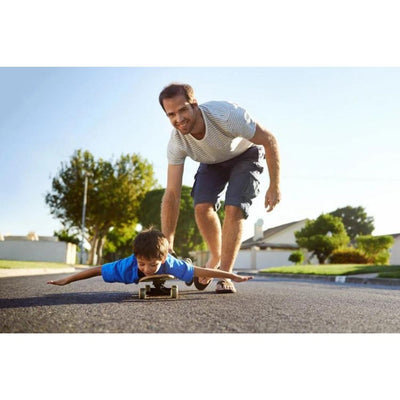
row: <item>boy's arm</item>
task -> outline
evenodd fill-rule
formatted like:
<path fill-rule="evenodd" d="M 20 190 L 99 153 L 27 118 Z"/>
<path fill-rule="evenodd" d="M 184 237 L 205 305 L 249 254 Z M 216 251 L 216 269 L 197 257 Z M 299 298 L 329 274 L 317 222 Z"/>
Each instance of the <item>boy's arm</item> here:
<path fill-rule="evenodd" d="M 242 276 L 232 273 L 216 269 L 203 268 L 195 266 L 194 267 L 194 276 L 197 277 L 216 278 L 231 279 L 236 282 L 243 282 L 253 278 L 252 276 Z"/>
<path fill-rule="evenodd" d="M 97 267 L 92 267 L 83 271 L 65 278 L 58 280 L 56 280 L 48 281 L 47 284 L 50 284 L 62 286 L 70 283 L 75 281 L 82 280 L 90 278 L 97 276 L 101 276 L 101 266 Z"/>

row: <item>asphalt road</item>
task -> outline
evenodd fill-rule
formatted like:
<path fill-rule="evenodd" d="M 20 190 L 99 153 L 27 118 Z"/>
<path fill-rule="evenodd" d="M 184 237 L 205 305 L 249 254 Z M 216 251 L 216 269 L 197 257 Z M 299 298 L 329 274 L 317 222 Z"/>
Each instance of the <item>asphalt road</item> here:
<path fill-rule="evenodd" d="M 400 289 L 385 287 L 305 281 L 258 277 L 246 283 L 236 284 L 237 294 L 215 294 L 215 280 L 206 291 L 200 292 L 193 287 L 189 288 L 179 281 L 180 299 L 160 299 L 138 300 L 138 285 L 110 284 L 104 283 L 101 277 L 78 282 L 62 287 L 47 285 L 46 281 L 63 275 L 42 275 L 38 276 L 0 278 L 0 332 L 47 333 L 100 333 L 104 332 L 157 333 L 275 333 L 400 333 Z"/>

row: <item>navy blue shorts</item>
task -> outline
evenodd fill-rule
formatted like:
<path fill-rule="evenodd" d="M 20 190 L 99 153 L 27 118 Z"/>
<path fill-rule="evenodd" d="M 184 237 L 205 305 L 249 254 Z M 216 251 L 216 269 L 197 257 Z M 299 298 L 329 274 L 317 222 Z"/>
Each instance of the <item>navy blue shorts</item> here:
<path fill-rule="evenodd" d="M 260 188 L 259 176 L 263 171 L 262 159 L 265 157 L 264 148 L 257 146 L 252 146 L 242 154 L 224 162 L 213 164 L 205 164 L 201 163 L 195 176 L 195 180 L 191 194 L 194 200 L 194 205 L 204 203 L 213 204 L 216 211 L 220 206 L 221 196 L 226 186 L 225 205 L 232 205 L 241 208 L 244 218 L 248 218 L 249 209 L 253 199 L 259 194 Z"/>

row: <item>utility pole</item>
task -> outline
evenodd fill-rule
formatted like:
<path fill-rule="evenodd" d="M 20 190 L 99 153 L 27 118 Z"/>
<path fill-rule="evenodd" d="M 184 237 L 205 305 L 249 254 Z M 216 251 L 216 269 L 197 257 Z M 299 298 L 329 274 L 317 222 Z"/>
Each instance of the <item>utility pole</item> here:
<path fill-rule="evenodd" d="M 83 197 L 82 214 L 81 236 L 81 243 L 80 260 L 80 264 L 83 264 L 84 241 L 85 222 L 87 199 L 88 175 L 89 175 L 85 170 L 84 177 L 85 175 L 84 184 L 84 193 Z"/>

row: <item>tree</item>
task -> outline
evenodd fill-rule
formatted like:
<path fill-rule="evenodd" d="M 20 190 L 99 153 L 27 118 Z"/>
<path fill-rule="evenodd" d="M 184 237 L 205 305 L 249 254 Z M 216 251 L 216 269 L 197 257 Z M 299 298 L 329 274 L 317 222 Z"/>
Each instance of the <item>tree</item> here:
<path fill-rule="evenodd" d="M 194 211 L 193 200 L 191 196 L 191 188 L 187 186 L 182 186 L 180 206 L 179 217 L 175 234 L 174 249 L 177 254 L 182 257 L 189 257 L 189 252 L 195 250 L 201 250 L 207 247 L 197 227 L 194 216 Z M 142 202 L 139 213 L 139 223 L 144 227 L 152 226 L 157 229 L 161 229 L 161 201 L 166 189 L 156 189 L 147 193 Z M 222 206 L 218 212 L 220 219 L 224 219 L 224 212 Z"/>
<path fill-rule="evenodd" d="M 78 235 L 78 233 L 76 231 L 72 233 L 71 234 L 70 230 L 64 227 L 64 228 L 59 231 L 54 231 L 54 236 L 58 238 L 60 240 L 58 241 L 69 242 L 78 245 L 80 241 Z"/>
<path fill-rule="evenodd" d="M 362 235 L 368 235 L 372 233 L 374 229 L 373 217 L 369 217 L 363 207 L 357 207 L 345 206 L 347 207 L 340 208 L 330 213 L 332 215 L 341 218 L 344 225 L 349 238 L 353 241 L 357 236 Z"/>
<path fill-rule="evenodd" d="M 52 190 L 46 194 L 46 201 L 52 215 L 61 220 L 64 226 L 81 228 L 82 206 L 85 174 L 89 174 L 87 193 L 87 204 L 85 224 L 89 241 L 91 245 L 88 263 L 92 264 L 101 262 L 103 248 L 107 234 L 111 228 L 117 228 L 134 223 L 137 219 L 137 214 L 142 198 L 156 183 L 152 165 L 138 155 L 123 155 L 115 161 L 106 161 L 100 158 L 97 162 L 89 151 L 76 150 L 68 164 L 62 163 L 58 174 L 52 181 Z"/>
<path fill-rule="evenodd" d="M 179 216 L 175 234 L 174 247 L 175 252 L 180 256 L 185 257 L 189 257 L 189 251 L 205 248 L 201 235 L 195 223 L 194 214 L 193 201 L 190 194 L 192 189 L 186 186 L 182 186 Z M 139 223 L 144 227 L 152 226 L 157 229 L 161 229 L 161 201 L 166 189 L 156 189 L 147 193 L 143 200 L 139 213 Z"/>
<path fill-rule="evenodd" d="M 393 237 L 388 235 L 384 236 L 376 236 L 367 235 L 363 236 L 358 236 L 356 239 L 356 247 L 368 258 L 368 262 L 376 264 L 388 264 L 390 256 L 389 248 L 393 245 L 394 241 Z"/>
<path fill-rule="evenodd" d="M 325 261 L 334 250 L 346 245 L 350 241 L 344 226 L 340 218 L 327 214 L 322 214 L 315 220 L 306 221 L 305 227 L 300 230 L 295 232 L 296 241 L 299 246 L 305 248 L 313 253 L 318 259 L 320 264 L 324 264 Z"/>
<path fill-rule="evenodd" d="M 132 254 L 133 242 L 137 234 L 137 224 L 133 223 L 132 225 L 125 225 L 121 227 L 111 229 L 107 234 L 105 243 L 104 248 L 104 257 L 103 257 L 106 262 L 112 262 L 122 258 L 128 257 Z"/>

